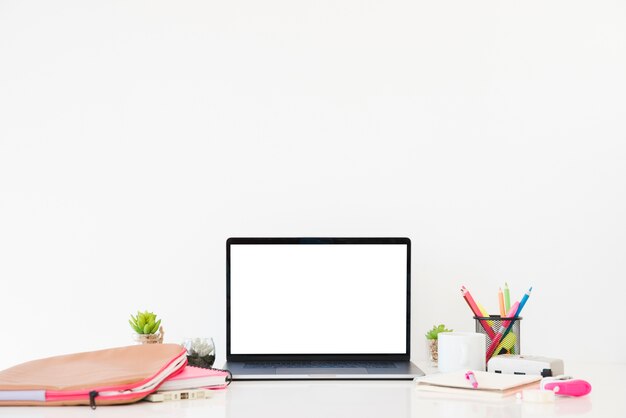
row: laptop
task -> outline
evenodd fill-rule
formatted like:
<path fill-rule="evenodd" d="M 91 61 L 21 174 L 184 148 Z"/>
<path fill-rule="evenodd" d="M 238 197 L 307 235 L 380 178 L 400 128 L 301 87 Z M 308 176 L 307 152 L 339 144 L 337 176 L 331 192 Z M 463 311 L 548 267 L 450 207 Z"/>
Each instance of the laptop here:
<path fill-rule="evenodd" d="M 227 269 L 227 339 L 226 368 L 232 372 L 234 380 L 361 379 L 411 379 L 424 374 L 410 360 L 410 265 L 411 243 L 408 238 L 228 238 L 226 245 Z"/>

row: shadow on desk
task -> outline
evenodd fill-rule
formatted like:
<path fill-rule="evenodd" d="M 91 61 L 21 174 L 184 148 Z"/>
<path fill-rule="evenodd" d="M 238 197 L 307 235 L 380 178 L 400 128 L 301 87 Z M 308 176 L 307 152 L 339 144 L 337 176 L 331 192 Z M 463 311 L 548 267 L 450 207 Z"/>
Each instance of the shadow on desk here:
<path fill-rule="evenodd" d="M 273 417 L 357 417 L 361 418 L 374 417 L 411 417 L 411 397 L 414 391 L 413 382 L 367 382 L 292 381 L 288 382 L 235 382 L 230 386 L 226 395 L 226 418 Z"/>

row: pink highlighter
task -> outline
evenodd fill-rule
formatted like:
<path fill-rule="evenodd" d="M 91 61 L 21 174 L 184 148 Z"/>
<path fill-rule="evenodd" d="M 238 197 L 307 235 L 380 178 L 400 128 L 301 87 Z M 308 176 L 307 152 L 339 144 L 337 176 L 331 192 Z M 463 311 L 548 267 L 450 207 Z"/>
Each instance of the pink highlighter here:
<path fill-rule="evenodd" d="M 589 382 L 581 379 L 573 379 L 571 376 L 562 375 L 554 377 L 548 377 L 541 380 L 541 389 L 553 391 L 556 395 L 569 396 L 573 396 L 577 397 L 586 395 L 591 392 L 591 386 Z"/>

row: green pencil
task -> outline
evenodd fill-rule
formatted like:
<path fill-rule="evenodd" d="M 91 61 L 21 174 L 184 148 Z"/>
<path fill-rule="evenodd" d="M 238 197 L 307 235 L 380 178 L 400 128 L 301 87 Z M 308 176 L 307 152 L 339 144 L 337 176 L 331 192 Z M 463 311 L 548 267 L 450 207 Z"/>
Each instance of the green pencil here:
<path fill-rule="evenodd" d="M 508 284 L 509 283 L 505 282 L 504 292 L 505 312 L 509 312 L 510 308 L 510 294 Z"/>

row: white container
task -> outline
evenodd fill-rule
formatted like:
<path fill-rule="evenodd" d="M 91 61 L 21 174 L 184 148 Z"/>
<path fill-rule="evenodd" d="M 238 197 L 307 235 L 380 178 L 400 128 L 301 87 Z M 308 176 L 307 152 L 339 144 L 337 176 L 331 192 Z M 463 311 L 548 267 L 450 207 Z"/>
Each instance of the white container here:
<path fill-rule="evenodd" d="M 486 371 L 486 339 L 485 334 L 469 332 L 445 332 L 438 335 L 438 367 L 440 372 L 452 372 L 461 370 Z"/>

